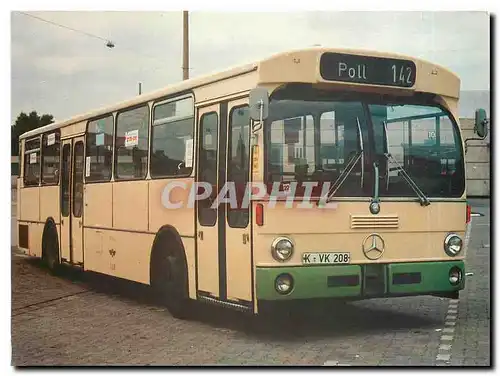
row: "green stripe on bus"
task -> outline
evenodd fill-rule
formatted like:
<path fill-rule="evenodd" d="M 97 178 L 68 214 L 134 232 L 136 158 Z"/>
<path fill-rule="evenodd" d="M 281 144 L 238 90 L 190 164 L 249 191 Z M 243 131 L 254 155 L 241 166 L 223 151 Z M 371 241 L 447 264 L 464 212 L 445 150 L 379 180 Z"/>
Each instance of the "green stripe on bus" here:
<path fill-rule="evenodd" d="M 363 271 L 365 265 L 299 266 L 291 267 L 256 267 L 256 285 L 257 299 L 266 300 L 281 300 L 319 298 L 335 298 L 348 297 L 359 298 L 370 297 L 362 293 Z M 388 297 L 392 295 L 409 294 L 413 295 L 454 291 L 463 289 L 465 284 L 465 267 L 463 261 L 439 261 L 435 262 L 416 262 L 385 264 L 387 278 L 385 282 L 387 294 L 380 294 Z M 279 294 L 275 288 L 275 281 L 278 276 L 285 273 L 290 274 L 294 281 L 293 291 L 286 295 Z M 455 286 L 449 283 L 449 272 L 452 267 L 458 267 L 462 272 L 462 282 Z"/>
<path fill-rule="evenodd" d="M 388 289 L 389 293 L 416 293 L 453 291 L 463 289 L 465 281 L 465 267 L 463 261 L 451 261 L 447 262 L 428 262 L 406 263 L 396 263 L 388 265 L 389 287 Z M 458 267 L 462 272 L 462 282 L 457 286 L 451 285 L 449 281 L 449 272 L 452 267 Z M 420 283 L 396 283 L 399 276 L 405 275 L 414 275 L 420 273 Z"/>
<path fill-rule="evenodd" d="M 315 297 L 327 298 L 328 297 L 336 297 L 355 296 L 360 294 L 361 290 L 361 269 L 360 265 L 342 265 L 340 266 L 315 266 L 293 267 L 257 267 L 256 271 L 257 299 L 269 300 L 303 299 Z M 281 273 L 288 273 L 293 277 L 294 281 L 293 291 L 287 295 L 282 295 L 275 291 L 275 280 Z M 334 276 L 358 276 L 359 282 L 357 286 L 344 286 L 328 287 L 328 278 Z"/>

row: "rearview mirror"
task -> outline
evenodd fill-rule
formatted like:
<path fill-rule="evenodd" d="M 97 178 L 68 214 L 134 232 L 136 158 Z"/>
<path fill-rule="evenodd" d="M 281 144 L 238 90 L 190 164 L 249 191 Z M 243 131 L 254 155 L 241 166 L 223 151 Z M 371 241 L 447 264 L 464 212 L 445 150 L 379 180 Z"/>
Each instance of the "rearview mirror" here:
<path fill-rule="evenodd" d="M 249 97 L 249 104 L 250 118 L 256 121 L 262 122 L 264 120 L 268 117 L 269 103 L 269 96 L 268 91 L 264 88 L 257 87 L 251 90 Z"/>
<path fill-rule="evenodd" d="M 483 109 L 477 109 L 475 115 L 475 121 L 474 132 L 481 138 L 485 138 L 488 132 L 488 121 L 486 111 Z"/>

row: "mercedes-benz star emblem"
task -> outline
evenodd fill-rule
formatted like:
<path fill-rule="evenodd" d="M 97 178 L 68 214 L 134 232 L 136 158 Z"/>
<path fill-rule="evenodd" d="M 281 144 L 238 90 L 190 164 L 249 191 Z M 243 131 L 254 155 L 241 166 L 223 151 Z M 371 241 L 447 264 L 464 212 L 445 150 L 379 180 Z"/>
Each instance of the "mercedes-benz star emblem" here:
<path fill-rule="evenodd" d="M 362 244 L 362 249 L 365 257 L 371 260 L 376 260 L 380 258 L 384 252 L 385 248 L 385 242 L 378 234 L 375 233 L 368 235 L 365 239 Z"/>

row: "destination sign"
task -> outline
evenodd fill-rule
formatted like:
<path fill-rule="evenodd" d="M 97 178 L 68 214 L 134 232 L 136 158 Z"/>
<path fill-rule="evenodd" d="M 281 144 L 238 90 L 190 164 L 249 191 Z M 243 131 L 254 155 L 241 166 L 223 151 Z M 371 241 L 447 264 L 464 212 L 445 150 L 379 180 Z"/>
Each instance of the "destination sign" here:
<path fill-rule="evenodd" d="M 409 60 L 365 56 L 337 53 L 325 53 L 321 56 L 320 63 L 320 73 L 323 79 L 330 81 L 336 81 L 401 87 L 411 87 L 415 84 L 416 74 L 416 66 L 414 62 Z"/>

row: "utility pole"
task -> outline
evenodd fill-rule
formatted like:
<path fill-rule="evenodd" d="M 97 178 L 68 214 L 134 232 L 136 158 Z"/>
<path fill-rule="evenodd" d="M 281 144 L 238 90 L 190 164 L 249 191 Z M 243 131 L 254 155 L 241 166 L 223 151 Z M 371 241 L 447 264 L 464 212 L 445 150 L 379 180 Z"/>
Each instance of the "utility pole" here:
<path fill-rule="evenodd" d="M 188 11 L 183 11 L 183 68 L 182 66 L 183 72 L 183 80 L 189 79 L 189 26 Z"/>
<path fill-rule="evenodd" d="M 139 82 L 138 85 L 139 91 L 139 95 L 143 94 L 142 93 L 142 82 Z"/>

